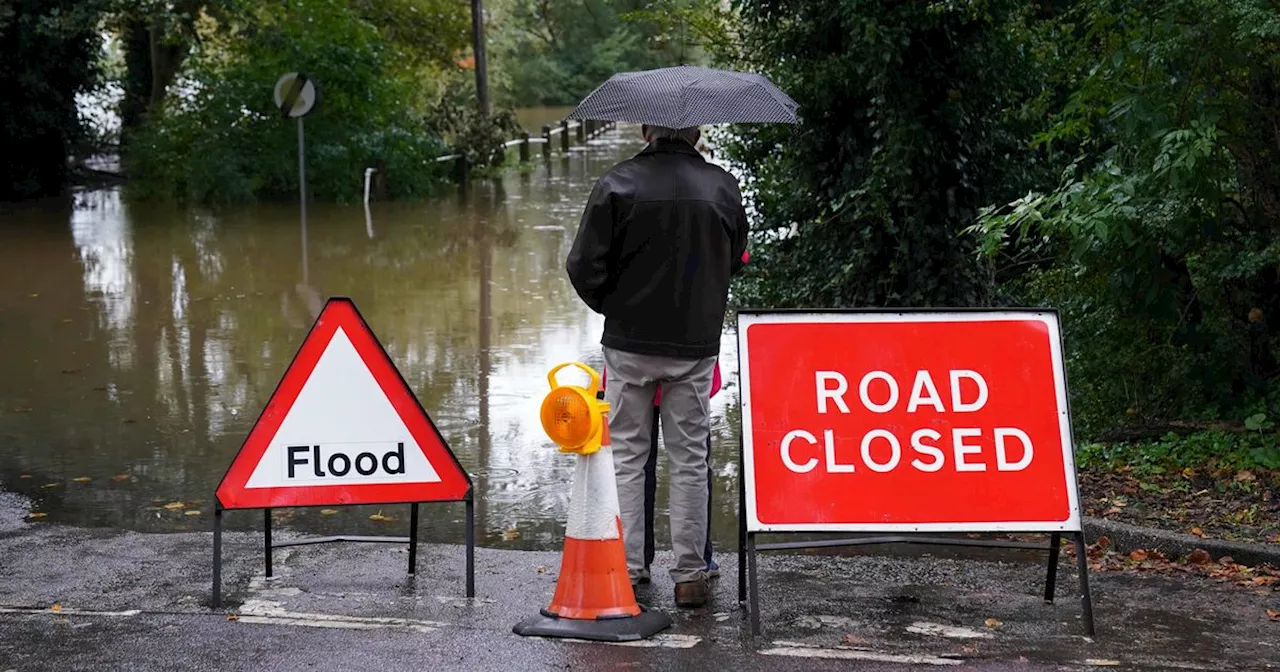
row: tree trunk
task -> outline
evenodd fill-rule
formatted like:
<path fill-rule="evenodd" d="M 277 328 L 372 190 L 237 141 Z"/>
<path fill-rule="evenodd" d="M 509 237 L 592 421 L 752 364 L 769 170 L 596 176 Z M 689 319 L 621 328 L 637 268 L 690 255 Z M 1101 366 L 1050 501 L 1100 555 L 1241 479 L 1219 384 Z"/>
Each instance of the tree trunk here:
<path fill-rule="evenodd" d="M 123 40 L 126 71 L 123 97 L 120 106 L 122 144 L 127 144 L 130 133 L 140 127 L 149 115 L 158 110 L 187 57 L 190 53 L 191 45 L 185 33 L 168 31 L 161 17 L 137 16 L 128 21 L 123 32 Z"/>

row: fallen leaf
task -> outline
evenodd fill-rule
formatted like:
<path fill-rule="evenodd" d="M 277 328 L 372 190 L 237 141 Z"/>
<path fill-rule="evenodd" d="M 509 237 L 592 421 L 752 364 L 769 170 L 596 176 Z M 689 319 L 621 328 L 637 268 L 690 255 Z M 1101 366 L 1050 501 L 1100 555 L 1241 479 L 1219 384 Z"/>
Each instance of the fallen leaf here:
<path fill-rule="evenodd" d="M 502 533 L 502 539 L 506 541 L 510 541 L 520 537 L 520 531 L 516 528 L 512 528 L 507 530 Z"/>
<path fill-rule="evenodd" d="M 321 509 L 319 514 L 326 516 L 334 515 L 338 513 L 338 510 L 332 509 Z"/>
<path fill-rule="evenodd" d="M 18 477 L 21 479 L 30 479 L 34 477 L 30 474 L 22 474 Z M 1280 541 L 1280 537 L 1278 537 L 1277 540 Z"/>
<path fill-rule="evenodd" d="M 1195 469 L 1189 467 L 1182 470 L 1182 475 L 1187 478 L 1191 478 L 1195 477 L 1196 473 Z"/>
<path fill-rule="evenodd" d="M 42 486 L 41 487 L 45 489 L 56 488 L 54 487 L 58 487 L 62 484 L 54 482 L 56 483 L 48 483 Z"/>
<path fill-rule="evenodd" d="M 38 519 L 42 518 L 47 517 L 48 514 L 43 512 L 33 512 L 28 514 L 27 519 Z"/>
<path fill-rule="evenodd" d="M 126 473 L 118 474 L 110 478 L 114 482 L 120 482 L 131 479 L 130 475 Z"/>
<path fill-rule="evenodd" d="M 1190 531 L 1191 534 L 1202 538 L 1206 536 L 1202 529 L 1198 527 L 1193 527 Z"/>
<path fill-rule="evenodd" d="M 1103 515 L 1105 516 L 1117 514 L 1123 512 L 1123 510 L 1116 507 L 1112 507 L 1105 511 Z"/>
<path fill-rule="evenodd" d="M 180 501 L 174 501 L 176 502 L 171 502 L 164 505 L 164 508 L 168 510 L 177 510 L 185 508 L 186 504 Z"/>
<path fill-rule="evenodd" d="M 1257 480 L 1257 478 L 1251 471 L 1245 470 L 1241 470 L 1236 475 L 1235 480 L 1239 482 L 1252 482 Z"/>
<path fill-rule="evenodd" d="M 1267 615 L 1270 620 L 1280 622 L 1280 610 L 1267 609 L 1266 612 Z"/>
<path fill-rule="evenodd" d="M 71 480 L 75 482 L 80 483 L 88 483 L 93 480 L 89 477 L 78 477 Z"/>
<path fill-rule="evenodd" d="M 842 643 L 849 645 L 864 645 L 868 642 L 864 638 L 848 633 L 843 635 L 841 639 Z"/>
<path fill-rule="evenodd" d="M 382 521 L 388 521 L 393 520 L 393 518 L 382 514 L 380 510 L 379 512 L 369 516 L 369 520 L 381 522 Z"/>
<path fill-rule="evenodd" d="M 545 574 L 549 569 L 548 567 L 544 566 L 538 566 L 536 569 L 537 573 L 541 574 Z"/>
<path fill-rule="evenodd" d="M 234 613 L 227 613 L 227 620 L 233 622 L 239 620 L 239 615 Z"/>
<path fill-rule="evenodd" d="M 1210 563 L 1212 559 L 1208 552 L 1207 552 L 1202 549 L 1194 549 L 1187 557 L 1187 561 L 1196 565 L 1205 565 Z"/>
<path fill-rule="evenodd" d="M 198 516 L 202 513 L 198 510 L 189 510 L 184 513 L 185 516 Z"/>
<path fill-rule="evenodd" d="M 1280 581 L 1280 578 L 1272 576 L 1259 576 L 1253 578 L 1252 581 L 1255 585 L 1270 585 Z"/>
<path fill-rule="evenodd" d="M 989 628 L 995 628 L 1000 626 L 1003 624 L 1000 620 L 993 618 L 987 618 L 984 623 Z"/>
<path fill-rule="evenodd" d="M 1235 564 L 1234 559 L 1230 556 L 1224 556 L 1218 559 L 1219 564 L 1226 566 L 1231 566 Z"/>
<path fill-rule="evenodd" d="M 55 613 L 60 613 L 62 610 L 61 604 L 56 602 L 51 606 L 50 610 Z"/>
<path fill-rule="evenodd" d="M 1148 554 L 1146 550 L 1140 549 L 1134 549 L 1129 555 L 1129 559 L 1136 562 L 1140 562 L 1144 561 L 1148 559 Z"/>

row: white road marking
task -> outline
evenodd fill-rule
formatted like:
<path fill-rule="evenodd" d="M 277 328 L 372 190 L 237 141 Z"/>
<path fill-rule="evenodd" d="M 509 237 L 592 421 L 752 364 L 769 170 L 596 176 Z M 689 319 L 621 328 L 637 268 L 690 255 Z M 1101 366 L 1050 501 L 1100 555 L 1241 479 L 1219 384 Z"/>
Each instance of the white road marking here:
<path fill-rule="evenodd" d="M 58 612 L 51 609 L 20 608 L 8 607 L 0 607 L 0 613 L 11 614 L 37 615 L 44 614 L 53 615 L 115 617 L 132 617 L 141 614 L 141 610 L 136 609 L 120 611 L 105 611 L 83 610 L 62 607 Z"/>
<path fill-rule="evenodd" d="M 816 658 L 854 660 L 921 665 L 953 666 L 964 664 L 961 658 L 945 658 L 923 654 L 900 654 L 884 653 L 871 650 L 848 647 L 817 647 L 794 642 L 774 641 L 774 648 L 758 651 L 762 655 L 786 656 L 804 658 Z"/>
<path fill-rule="evenodd" d="M 558 641 L 593 644 L 605 644 L 610 645 L 643 648 L 664 648 L 689 649 L 701 643 L 702 637 L 692 635 L 670 634 L 657 634 L 649 639 L 624 642 L 608 642 L 570 638 L 541 638 Z"/>
<path fill-rule="evenodd" d="M 407 630 L 423 633 L 432 633 L 449 624 L 411 619 L 339 616 L 326 614 L 300 613 L 280 611 L 275 613 L 241 614 L 236 621 L 241 623 L 348 629 L 368 630 L 381 628 Z"/>
<path fill-rule="evenodd" d="M 980 631 L 965 627 L 926 622 L 916 622 L 906 628 L 907 632 L 927 635 L 966 639 L 971 638 L 992 639 L 995 637 L 990 633 Z"/>

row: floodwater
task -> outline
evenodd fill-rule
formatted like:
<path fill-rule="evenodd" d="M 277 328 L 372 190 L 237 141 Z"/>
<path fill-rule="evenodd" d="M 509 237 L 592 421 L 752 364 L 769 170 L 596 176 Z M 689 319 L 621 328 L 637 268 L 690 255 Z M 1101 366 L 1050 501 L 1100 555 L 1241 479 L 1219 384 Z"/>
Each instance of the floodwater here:
<path fill-rule="evenodd" d="M 211 529 L 213 492 L 328 296 L 351 296 L 475 483 L 477 543 L 508 548 L 559 549 L 562 540 L 573 457 L 558 453 L 540 429 L 538 411 L 552 365 L 577 359 L 600 366 L 599 340 L 603 319 L 580 304 L 562 270 L 583 203 L 596 176 L 640 148 L 636 129 L 624 126 L 525 175 L 514 174 L 427 202 L 360 205 L 310 204 L 304 229 L 296 203 L 267 204 L 221 213 L 128 201 L 116 190 L 82 192 L 71 200 L 7 206 L 0 216 L 0 488 L 27 496 L 43 522 L 164 532 Z M 737 417 L 733 336 L 726 331 L 721 360 L 728 388 L 713 401 L 715 473 L 713 533 L 718 547 L 728 551 L 736 537 Z M 408 506 L 276 510 L 276 526 L 308 533 L 406 534 Z M 465 507 L 449 502 L 422 506 L 423 539 L 461 542 Z M 667 541 L 665 462 L 660 460 L 657 538 Z M 226 516 L 229 528 L 247 529 L 261 524 L 261 513 L 233 511 Z M 540 126 L 568 111 L 550 109 L 521 122 Z"/>

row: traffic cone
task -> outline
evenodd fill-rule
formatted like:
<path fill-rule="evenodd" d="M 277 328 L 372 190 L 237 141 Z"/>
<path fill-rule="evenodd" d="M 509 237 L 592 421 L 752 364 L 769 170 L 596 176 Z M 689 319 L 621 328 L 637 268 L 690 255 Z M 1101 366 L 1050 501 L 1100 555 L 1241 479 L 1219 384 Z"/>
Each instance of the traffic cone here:
<path fill-rule="evenodd" d="M 606 415 L 602 428 L 603 436 L 600 450 L 578 455 L 573 480 L 562 563 L 554 595 L 548 608 L 516 625 L 513 629 L 517 635 L 570 638 L 617 642 L 645 639 L 670 626 L 672 622 L 665 614 L 647 609 L 636 602 L 628 573 L 622 537 L 618 497 Z"/>

